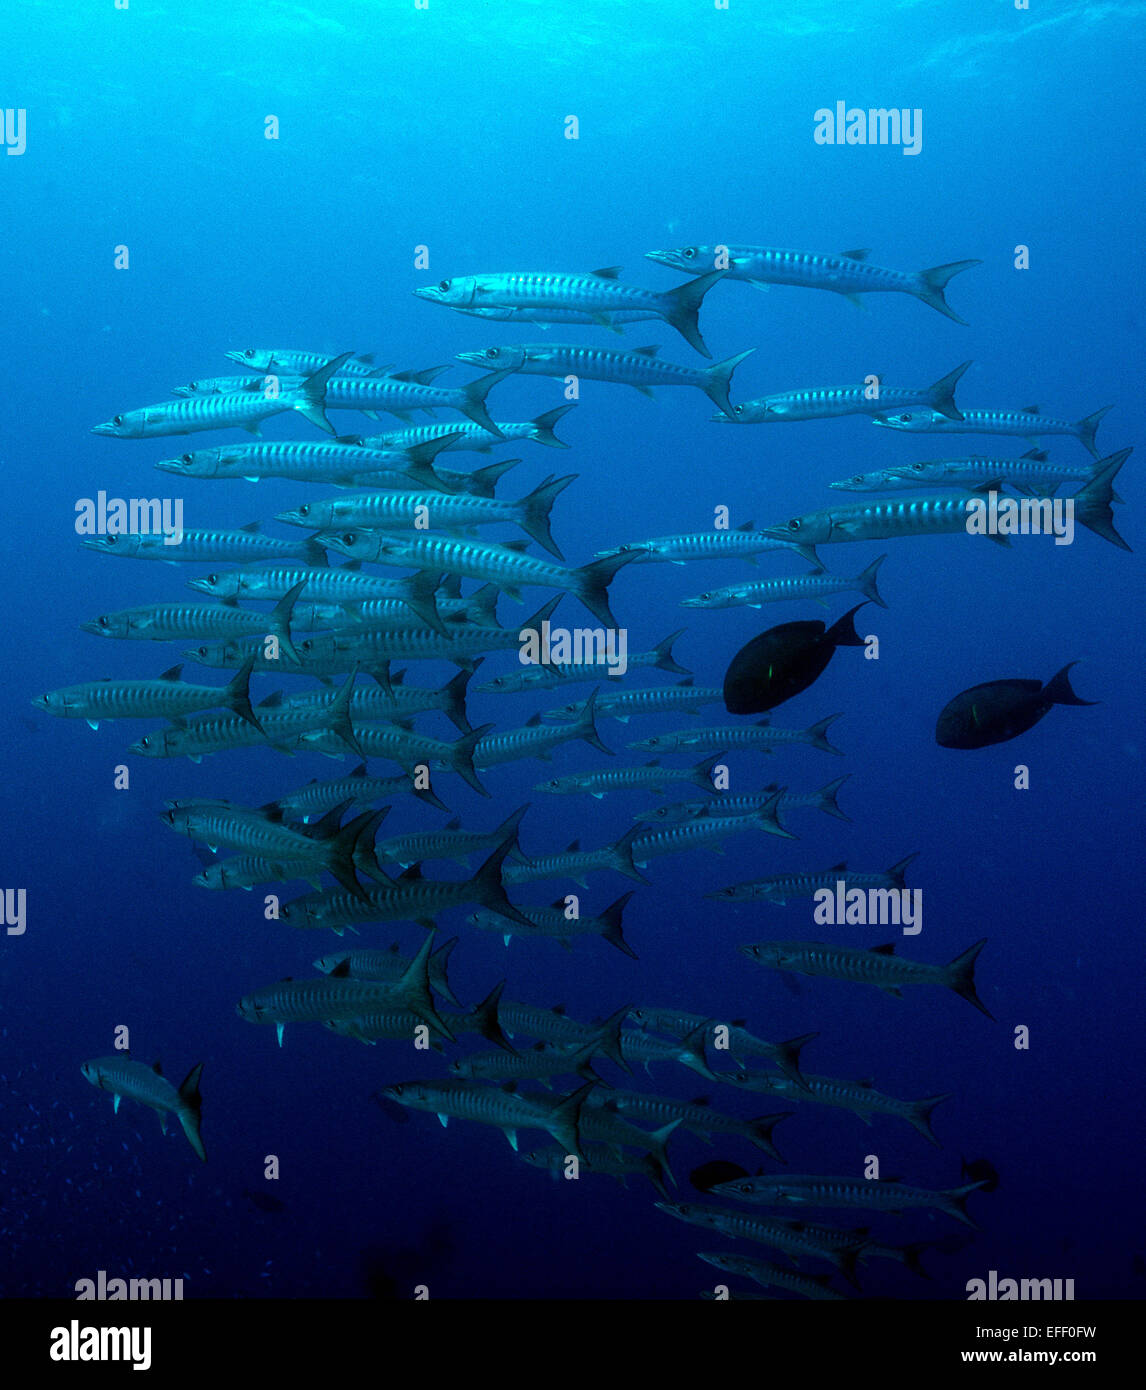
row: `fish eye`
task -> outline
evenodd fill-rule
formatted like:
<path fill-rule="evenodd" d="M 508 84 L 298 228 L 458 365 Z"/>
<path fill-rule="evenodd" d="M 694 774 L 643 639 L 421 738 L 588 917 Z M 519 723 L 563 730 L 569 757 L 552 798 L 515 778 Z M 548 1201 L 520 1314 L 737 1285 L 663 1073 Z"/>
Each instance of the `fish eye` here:
<path fill-rule="evenodd" d="M 794 532 L 798 531 L 801 527 L 801 523 L 799 519 L 792 519 L 787 524 L 787 529 Z"/>
<path fill-rule="evenodd" d="M 341 538 L 344 544 L 349 545 L 353 545 L 356 540 L 356 533 L 352 532 L 346 532 Z"/>
<path fill-rule="evenodd" d="M 694 259 L 698 251 L 696 247 L 688 247 L 683 250 L 683 257 L 686 259 Z"/>
<path fill-rule="evenodd" d="M 113 424 L 117 425 L 121 425 L 123 421 L 122 415 L 116 415 L 113 419 Z"/>
<path fill-rule="evenodd" d="M 119 538 L 116 536 L 105 537 L 105 544 L 108 548 L 117 544 Z"/>
<path fill-rule="evenodd" d="M 99 625 L 105 628 L 109 626 L 108 618 L 105 616 L 101 616 L 98 620 Z"/>
<path fill-rule="evenodd" d="M 142 747 L 151 747 L 151 736 L 144 736 L 140 741 Z"/>
<path fill-rule="evenodd" d="M 244 356 L 248 359 L 252 359 L 255 355 L 255 350 L 249 349 L 244 351 Z"/>
<path fill-rule="evenodd" d="M 307 516 L 310 511 L 310 504 L 304 504 L 298 508 L 298 514 L 303 517 Z"/>
<path fill-rule="evenodd" d="M 915 417 L 910 413 L 904 413 L 898 417 L 901 422 L 908 423 Z"/>
<path fill-rule="evenodd" d="M 197 655 L 201 657 L 206 657 L 208 653 L 208 649 L 206 645 L 200 646 L 197 650 Z"/>
<path fill-rule="evenodd" d="M 851 481 L 856 482 L 863 482 L 863 475 L 853 475 Z"/>
<path fill-rule="evenodd" d="M 451 281 L 447 280 L 440 281 L 438 287 L 441 292 L 446 292 L 449 290 Z"/>
<path fill-rule="evenodd" d="M 488 358 L 495 359 L 500 355 L 500 350 L 497 348 L 490 348 L 486 350 L 484 355 Z"/>
<path fill-rule="evenodd" d="M 923 472 L 925 465 L 920 462 L 912 465 L 912 471 L 919 472 Z"/>
<path fill-rule="evenodd" d="M 734 407 L 734 413 L 738 415 L 743 413 L 743 408 L 740 404 Z"/>
<path fill-rule="evenodd" d="M 186 464 L 190 464 L 192 461 L 192 455 L 188 453 L 181 456 L 181 461 Z"/>

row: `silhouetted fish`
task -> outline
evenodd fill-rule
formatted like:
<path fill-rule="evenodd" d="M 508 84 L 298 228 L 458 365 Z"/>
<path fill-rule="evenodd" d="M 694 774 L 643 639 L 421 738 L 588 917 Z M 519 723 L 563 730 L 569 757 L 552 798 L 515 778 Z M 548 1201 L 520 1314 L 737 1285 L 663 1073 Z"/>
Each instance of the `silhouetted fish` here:
<path fill-rule="evenodd" d="M 997 1190 L 999 1183 L 999 1174 L 989 1160 L 982 1158 L 970 1161 L 963 1159 L 961 1163 L 961 1172 L 964 1179 L 971 1181 L 985 1180 L 981 1192 L 991 1192 Z"/>
<path fill-rule="evenodd" d="M 865 642 L 856 634 L 853 622 L 854 614 L 865 605 L 861 603 L 844 615 L 828 629 L 820 620 L 796 621 L 778 625 L 757 636 L 735 655 L 725 675 L 723 692 L 726 709 L 732 714 L 752 714 L 772 709 L 809 687 L 827 667 L 837 646 L 862 646 Z"/>
<path fill-rule="evenodd" d="M 1037 680 L 1016 678 L 983 683 L 960 693 L 947 704 L 939 715 L 936 728 L 936 742 L 943 747 L 958 749 L 975 749 L 1007 741 L 1029 730 L 1056 704 L 1085 706 L 1098 703 L 1079 699 L 1071 688 L 1068 673 L 1076 662 L 1072 662 L 1058 672 L 1045 686 Z"/>
<path fill-rule="evenodd" d="M 715 1186 L 720 1183 L 750 1176 L 746 1170 L 733 1162 L 721 1160 L 712 1160 L 693 1170 L 689 1176 L 691 1184 L 699 1191 L 707 1193 Z"/>

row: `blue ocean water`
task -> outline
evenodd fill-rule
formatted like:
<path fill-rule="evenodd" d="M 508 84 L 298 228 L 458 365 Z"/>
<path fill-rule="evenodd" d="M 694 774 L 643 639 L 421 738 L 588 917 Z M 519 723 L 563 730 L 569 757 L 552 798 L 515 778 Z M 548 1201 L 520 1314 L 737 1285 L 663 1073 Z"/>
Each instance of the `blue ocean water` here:
<path fill-rule="evenodd" d="M 101 439 L 90 427 L 196 377 L 229 374 L 225 350 L 253 346 L 365 352 L 414 370 L 487 345 L 541 340 L 660 346 L 668 361 L 701 360 L 665 323 L 605 330 L 484 323 L 414 299 L 413 287 L 484 270 L 580 271 L 619 263 L 625 282 L 671 289 L 682 277 L 643 258 L 651 248 L 727 241 L 824 251 L 871 246 L 873 262 L 906 270 L 980 257 L 948 290 L 964 328 L 905 295 L 870 295 L 864 309 L 813 290 L 716 285 L 700 314 L 715 359 L 756 347 L 735 377 L 733 399 L 864 378 L 922 387 L 970 357 L 959 401 L 1078 418 L 1111 403 L 1099 453 L 1134 444 L 1141 424 L 1141 156 L 1128 98 L 1142 63 L 1142 4 L 705 4 L 701 1 L 374 3 L 104 5 L 10 3 L 5 12 L 0 108 L 26 111 L 26 149 L 0 157 L 5 383 L 0 440 L 7 537 L 4 885 L 27 889 L 27 931 L 4 938 L 0 1163 L 5 1295 L 66 1295 L 95 1271 L 186 1278 L 186 1297 L 396 1296 L 690 1298 L 716 1281 L 694 1253 L 725 1242 L 660 1214 L 643 1179 L 557 1181 L 520 1163 L 497 1131 L 417 1113 L 399 1126 L 369 1099 L 382 1086 L 443 1070 L 398 1043 L 367 1048 L 308 1024 L 287 1028 L 285 1047 L 235 1015 L 236 1000 L 346 942 L 262 920 L 262 893 L 207 894 L 190 883 L 199 861 L 156 817 L 164 797 L 222 795 L 252 806 L 353 765 L 259 749 L 191 762 L 126 759 L 143 726 L 52 720 L 28 703 L 43 691 L 97 677 L 150 677 L 180 659 L 177 646 L 100 642 L 77 627 L 100 612 L 180 596 L 194 568 L 116 562 L 78 547 L 77 499 L 183 493 L 188 525 L 241 525 L 332 490 L 276 481 L 175 483 L 151 467 L 188 441 Z M 792 1171 L 860 1175 L 867 1159 L 919 1186 L 956 1187 L 963 1158 L 995 1165 L 999 1189 L 970 1198 L 977 1234 L 939 1214 L 815 1213 L 893 1242 L 932 1241 L 926 1281 L 888 1260 L 863 1271 L 864 1296 L 959 1300 L 977 1276 L 1073 1278 L 1078 1299 L 1142 1295 L 1139 1187 L 1141 1040 L 1141 572 L 1134 558 L 1080 529 L 1072 546 L 1020 537 L 1010 550 L 959 535 L 824 548 L 831 569 L 854 574 L 882 551 L 885 610 L 863 609 L 860 630 L 880 636 L 879 660 L 843 649 L 818 684 L 774 713 L 774 724 L 798 729 L 838 710 L 839 759 L 809 748 L 730 755 L 733 792 L 776 780 L 800 792 L 849 773 L 840 801 L 852 823 L 802 813 L 795 843 L 751 835 L 652 864 L 624 919 L 637 962 L 599 942 L 504 944 L 443 913 L 439 935 L 461 935 L 450 976 L 464 1003 L 506 979 L 506 995 L 592 1019 L 631 1002 L 744 1020 L 771 1040 L 817 1031 L 804 1065 L 909 1098 L 952 1092 L 936 1113 L 937 1149 L 904 1124 L 800 1104 L 775 1137 Z M 555 469 L 579 475 L 555 508 L 555 533 L 571 564 L 620 542 L 711 527 L 716 507 L 764 525 L 830 504 L 830 480 L 919 458 L 1027 449 L 1017 438 L 916 439 L 852 418 L 775 426 L 718 426 L 699 391 L 664 389 L 653 403 L 626 387 L 589 381 L 560 429 L 567 454 L 527 445 L 498 494 L 518 497 Z M 879 945 L 889 928 L 814 928 L 810 901 L 729 906 L 703 896 L 721 885 L 792 869 L 883 868 L 916 851 L 908 882 L 923 891 L 924 931 L 897 949 L 939 963 L 986 936 L 977 985 L 994 1023 L 945 990 L 909 990 L 903 1000 L 835 980 L 786 981 L 738 954 L 739 942 L 839 933 L 848 944 Z M 680 599 L 734 579 L 800 572 L 785 555 L 760 561 L 630 566 L 613 583 L 614 608 L 638 650 L 685 626 L 676 654 L 702 684 L 718 684 L 732 653 L 767 625 L 822 613 L 805 605 L 692 613 Z M 451 778 L 446 801 L 476 830 L 531 800 L 521 839 L 527 854 L 615 840 L 649 798 L 544 798 L 535 782 L 608 761 L 577 743 L 540 762 L 492 769 L 487 802 Z M 1095 707 L 1055 709 L 1020 741 L 969 754 L 935 746 L 934 716 L 956 691 L 1000 676 L 1048 677 L 1076 658 L 1075 689 Z M 176 1080 L 202 1060 L 207 1166 L 137 1107 L 112 1108 L 79 1074 L 121 1027 Z M 922 109 L 923 150 L 816 145 L 812 113 L 835 104 Z M 746 1116 L 781 1109 L 661 1063 L 637 1084 Z M 700 1199 L 687 1174 L 710 1157 L 778 1170 L 742 1140 L 672 1139 L 680 1200 Z M 494 417 L 525 420 L 564 401 L 561 382 L 525 376 L 494 388 Z M 471 720 L 510 727 L 589 688 L 472 700 Z M 1137 551 L 1141 490 L 1134 456 L 1119 478 L 1116 524 Z M 622 761 L 626 742 L 688 722 L 670 715 L 601 729 Z M 362 944 L 419 946 L 420 927 L 367 927 Z M 582 898 L 596 912 L 633 884 L 599 873 Z M 442 824 L 405 797 L 385 833 Z M 1052 461 L 1085 462 L 1077 440 L 1049 439 Z M 572 884 L 517 889 L 514 900 L 541 905 Z M 267 437 L 311 437 L 311 426 L 281 416 Z M 453 668 L 430 664 L 411 679 L 437 686 Z M 489 658 L 482 674 L 515 668 L 513 652 Z M 130 764 L 130 790 L 112 789 L 118 763 Z"/>

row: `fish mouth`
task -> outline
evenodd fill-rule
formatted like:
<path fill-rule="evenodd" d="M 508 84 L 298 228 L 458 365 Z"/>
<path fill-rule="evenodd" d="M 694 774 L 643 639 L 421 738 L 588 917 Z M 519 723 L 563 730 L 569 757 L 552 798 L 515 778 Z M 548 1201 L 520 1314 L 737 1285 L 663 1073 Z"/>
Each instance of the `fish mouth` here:
<path fill-rule="evenodd" d="M 188 473 L 189 466 L 179 459 L 166 459 L 155 462 L 154 467 L 159 470 L 170 473 L 183 475 Z"/>
<path fill-rule="evenodd" d="M 485 360 L 481 351 L 470 351 L 455 354 L 455 360 L 469 365 L 480 366 L 485 365 Z"/>
<path fill-rule="evenodd" d="M 92 427 L 90 432 L 94 434 L 106 436 L 117 436 L 119 428 L 112 422 L 105 422 Z"/>
<path fill-rule="evenodd" d="M 207 594 L 213 596 L 215 592 L 208 580 L 202 579 L 193 579 L 187 581 L 187 586 L 198 592 Z"/>
<path fill-rule="evenodd" d="M 772 539 L 783 541 L 791 541 L 798 533 L 791 531 L 786 525 L 782 524 L 781 525 L 759 528 L 759 535 Z"/>
<path fill-rule="evenodd" d="M 101 627 L 97 618 L 92 620 L 88 620 L 80 624 L 80 630 L 93 635 L 107 635 L 107 630 Z"/>
<path fill-rule="evenodd" d="M 412 292 L 415 297 L 432 302 L 441 302 L 441 292 L 435 287 L 424 287 L 420 288 L 415 288 Z"/>
<path fill-rule="evenodd" d="M 129 745 L 126 750 L 130 754 L 140 756 L 144 756 L 144 749 L 141 741 L 136 741 Z M 161 818 L 164 813 L 160 813 Z"/>
<path fill-rule="evenodd" d="M 227 359 L 241 365 L 247 365 L 241 350 L 229 350 L 224 354 Z"/>

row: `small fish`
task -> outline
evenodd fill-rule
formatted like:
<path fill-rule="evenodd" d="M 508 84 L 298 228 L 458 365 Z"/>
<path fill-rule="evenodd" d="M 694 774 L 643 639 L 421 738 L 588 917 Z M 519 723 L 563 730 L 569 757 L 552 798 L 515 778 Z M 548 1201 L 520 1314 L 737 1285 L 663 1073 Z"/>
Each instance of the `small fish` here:
<path fill-rule="evenodd" d="M 882 608 L 888 607 L 879 594 L 876 582 L 879 568 L 888 556 L 883 554 L 852 579 L 828 574 L 818 567 L 806 575 L 749 582 L 705 592 L 697 596 L 681 600 L 681 606 L 703 609 L 716 609 L 743 606 L 758 608 L 767 603 L 809 599 L 822 604 L 825 597 L 837 593 L 857 591 Z"/>
<path fill-rule="evenodd" d="M 891 1213 L 899 1213 L 908 1208 L 931 1207 L 938 1209 L 977 1229 L 977 1225 L 966 1212 L 966 1197 L 983 1186 L 982 1182 L 974 1182 L 955 1189 L 934 1191 L 909 1186 L 896 1179 L 864 1180 L 826 1175 L 784 1175 L 737 1179 L 713 1189 L 713 1195 L 738 1199 L 761 1205 L 795 1205 L 815 1207 L 856 1207 Z"/>
<path fill-rule="evenodd" d="M 1075 694 L 1069 682 L 1069 672 L 1077 662 L 1071 662 L 1044 685 L 1038 680 L 1014 678 L 988 682 L 969 688 L 952 699 L 939 714 L 936 727 L 936 741 L 939 746 L 956 749 L 976 749 L 1008 741 L 1031 729 L 1056 705 L 1090 706 L 1099 703 L 1080 699 Z"/>
<path fill-rule="evenodd" d="M 922 389 L 861 385 L 806 389 L 771 395 L 734 406 L 731 417 L 722 413 L 711 416 L 711 420 L 748 424 L 816 420 L 855 414 L 892 418 L 887 412 L 904 411 L 908 406 L 926 410 L 937 419 L 958 422 L 964 419 L 954 400 L 954 387 L 972 364 L 969 359 L 928 387 Z"/>
<path fill-rule="evenodd" d="M 744 646 L 733 659 L 726 672 L 723 689 L 726 709 L 733 714 L 750 714 L 771 710 L 808 688 L 824 672 L 838 646 L 864 646 L 864 639 L 855 632 L 853 618 L 866 601 L 847 612 L 829 628 L 820 620 L 791 622 L 768 629 Z"/>
<path fill-rule="evenodd" d="M 913 409 L 877 414 L 872 423 L 883 427 L 915 433 L 982 433 L 1018 436 L 1033 441 L 1045 435 L 1069 435 L 1077 438 L 1094 458 L 1099 458 L 1095 437 L 1098 425 L 1112 406 L 1105 407 L 1075 422 L 1043 416 L 1036 404 L 1017 410 L 970 409 L 949 417 L 933 408 Z"/>
<path fill-rule="evenodd" d="M 95 1088 L 113 1092 L 115 1112 L 124 1097 L 150 1107 L 159 1113 L 161 1127 L 165 1133 L 167 1114 L 174 1114 L 179 1121 L 188 1140 L 198 1157 L 206 1163 L 207 1158 L 200 1134 L 201 1104 L 199 1085 L 202 1062 L 193 1067 L 178 1088 L 163 1076 L 160 1063 L 156 1061 L 151 1067 L 120 1054 L 87 1061 L 81 1067 L 82 1074 Z"/>

